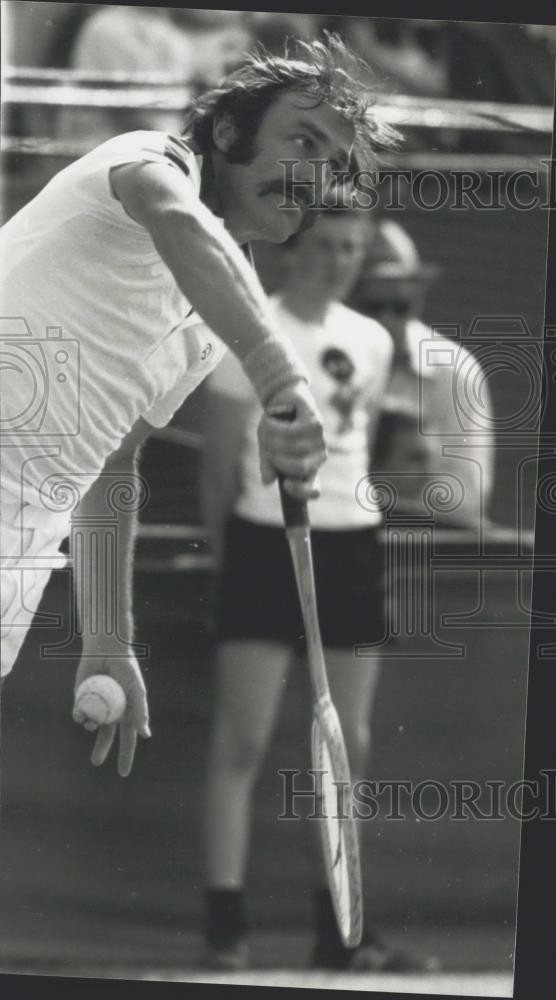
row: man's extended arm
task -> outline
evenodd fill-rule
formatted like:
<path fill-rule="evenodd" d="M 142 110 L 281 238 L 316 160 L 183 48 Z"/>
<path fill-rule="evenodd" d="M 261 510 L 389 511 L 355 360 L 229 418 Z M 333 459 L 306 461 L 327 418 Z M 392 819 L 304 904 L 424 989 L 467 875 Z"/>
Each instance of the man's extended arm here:
<path fill-rule="evenodd" d="M 179 288 L 207 324 L 239 358 L 265 409 L 260 432 L 262 474 L 265 482 L 271 482 L 278 471 L 285 477 L 285 485 L 291 494 L 305 499 L 316 495 L 313 480 L 325 457 L 322 425 L 313 399 L 307 388 L 304 369 L 290 343 L 277 335 L 271 316 L 268 300 L 254 272 L 234 240 L 219 221 L 203 204 L 186 178 L 175 167 L 154 163 L 135 163 L 114 168 L 111 173 L 112 189 L 128 214 L 148 231 L 160 255 L 171 271 Z M 271 412 L 277 406 L 291 408 L 297 416 L 292 423 L 272 419 Z"/>
<path fill-rule="evenodd" d="M 263 341 L 273 339 L 275 331 L 271 321 L 267 298 L 254 271 L 225 227 L 200 200 L 190 182 L 174 167 L 163 164 L 147 162 L 114 167 L 111 172 L 112 188 L 128 214 L 148 231 L 158 252 L 171 271 L 181 291 L 210 328 L 242 359 Z"/>
<path fill-rule="evenodd" d="M 74 512 L 72 535 L 75 591 L 83 643 L 81 660 L 75 680 L 76 689 L 86 677 L 99 673 L 107 673 L 120 683 L 126 694 L 127 708 L 119 724 L 120 731 L 118 769 L 123 777 L 131 770 L 138 735 L 149 737 L 148 713 L 145 689 L 140 670 L 132 648 L 134 629 L 132 598 L 133 553 L 137 531 L 137 510 L 144 498 L 141 481 L 137 469 L 137 455 L 139 446 L 152 428 L 141 419 L 109 460 Z M 110 749 L 118 726 L 114 724 L 100 727 L 92 757 L 93 764 L 102 764 Z M 83 714 L 78 712 L 73 715 L 76 722 L 84 722 Z"/>

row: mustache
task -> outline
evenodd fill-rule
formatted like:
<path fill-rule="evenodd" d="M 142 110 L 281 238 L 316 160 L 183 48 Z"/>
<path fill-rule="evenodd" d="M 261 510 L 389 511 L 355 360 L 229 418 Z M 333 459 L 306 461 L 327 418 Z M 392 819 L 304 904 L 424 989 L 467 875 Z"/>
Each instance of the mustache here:
<path fill-rule="evenodd" d="M 268 194 L 272 193 L 281 195 L 283 200 L 286 198 L 290 199 L 301 211 L 302 217 L 296 232 L 301 233 L 311 229 L 316 222 L 318 213 L 314 209 L 313 199 L 310 184 L 303 188 L 298 182 L 295 186 L 286 184 L 282 179 L 262 183 L 258 188 L 257 193 L 259 197 L 263 197 Z"/>
<path fill-rule="evenodd" d="M 292 201 L 297 206 L 306 212 L 312 205 L 313 201 L 311 187 L 310 183 L 304 186 L 298 182 L 294 185 L 285 184 L 281 178 L 273 181 L 263 182 L 258 186 L 257 193 L 258 197 L 263 197 L 272 193 L 281 195 L 283 199 L 287 198 Z"/>

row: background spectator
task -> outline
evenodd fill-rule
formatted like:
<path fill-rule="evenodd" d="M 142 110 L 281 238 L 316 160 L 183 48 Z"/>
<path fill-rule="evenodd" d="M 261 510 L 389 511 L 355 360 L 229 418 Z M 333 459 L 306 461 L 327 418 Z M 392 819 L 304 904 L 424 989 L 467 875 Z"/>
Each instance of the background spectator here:
<path fill-rule="evenodd" d="M 71 68 L 81 70 L 139 73 L 157 72 L 172 75 L 195 87 L 213 86 L 227 72 L 240 62 L 251 39 L 238 12 L 125 6 L 108 6 L 99 10 L 86 20 L 75 40 L 70 59 Z M 182 112 L 162 112 L 146 109 L 128 110 L 124 113 L 105 108 L 96 110 L 66 109 L 59 117 L 58 136 L 69 139 L 86 136 L 97 142 L 121 132 L 144 128 L 176 132 L 181 130 Z"/>
<path fill-rule="evenodd" d="M 440 337 L 421 319 L 430 282 L 438 275 L 438 266 L 421 262 L 416 246 L 409 235 L 397 222 L 384 220 L 371 230 L 367 256 L 349 300 L 351 306 L 384 325 L 393 338 L 394 350 L 391 379 L 384 403 L 382 423 L 379 427 L 373 465 L 376 470 L 391 473 L 396 491 L 408 502 L 418 504 L 423 512 L 422 492 L 434 474 L 461 491 L 461 504 L 448 516 L 452 523 L 475 527 L 482 522 L 492 487 L 494 456 L 494 441 L 490 432 L 492 414 L 489 396 L 480 366 L 471 356 L 466 346 Z M 481 431 L 465 441 L 457 405 L 467 397 L 463 383 L 471 393 L 480 386 L 480 409 L 470 415 Z"/>

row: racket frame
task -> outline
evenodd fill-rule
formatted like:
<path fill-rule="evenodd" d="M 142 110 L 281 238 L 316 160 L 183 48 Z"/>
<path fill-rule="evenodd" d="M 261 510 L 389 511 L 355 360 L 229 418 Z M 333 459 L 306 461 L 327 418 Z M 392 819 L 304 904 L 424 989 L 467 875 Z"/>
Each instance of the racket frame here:
<path fill-rule="evenodd" d="M 334 770 L 334 781 L 341 782 L 340 789 L 351 788 L 350 769 L 341 724 L 330 694 L 318 614 L 309 517 L 306 503 L 292 499 L 280 484 L 280 491 L 286 534 L 290 550 L 305 629 L 307 654 L 313 697 L 313 720 L 311 742 L 311 754 L 314 771 L 321 771 L 321 754 L 319 748 L 319 739 L 325 743 Z M 361 942 L 363 923 L 362 887 L 359 844 L 355 821 L 349 808 L 345 812 L 343 806 L 338 812 L 339 834 L 346 859 L 350 900 L 350 915 L 349 928 L 345 928 L 339 896 L 334 877 L 334 869 L 340 857 L 334 857 L 327 820 L 320 820 L 320 833 L 327 878 L 339 931 L 345 946 L 355 947 Z"/>

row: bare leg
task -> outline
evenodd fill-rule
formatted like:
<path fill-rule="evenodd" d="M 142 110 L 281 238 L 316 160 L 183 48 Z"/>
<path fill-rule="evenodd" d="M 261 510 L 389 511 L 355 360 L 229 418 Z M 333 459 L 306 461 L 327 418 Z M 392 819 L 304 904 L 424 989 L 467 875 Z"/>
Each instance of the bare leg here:
<path fill-rule="evenodd" d="M 325 657 L 332 699 L 337 709 L 344 734 L 352 778 L 355 782 L 365 777 L 371 745 L 371 719 L 380 668 L 380 658 L 356 658 L 352 649 L 329 649 L 325 650 Z"/>
<path fill-rule="evenodd" d="M 244 883 L 249 841 L 252 790 L 274 727 L 289 667 L 290 649 L 282 644 L 264 641 L 230 641 L 220 645 L 218 652 L 217 701 L 208 764 L 205 807 L 205 842 L 207 885 L 221 889 L 241 889 Z"/>
<path fill-rule="evenodd" d="M 344 736 L 353 783 L 367 776 L 371 739 L 371 717 L 380 669 L 380 659 L 355 658 L 352 649 L 328 648 L 324 651 L 331 696 L 338 713 Z M 319 878 L 323 878 L 322 868 L 319 868 Z M 346 797 L 346 808 L 351 801 Z M 320 859 L 320 849 L 315 856 Z"/>

